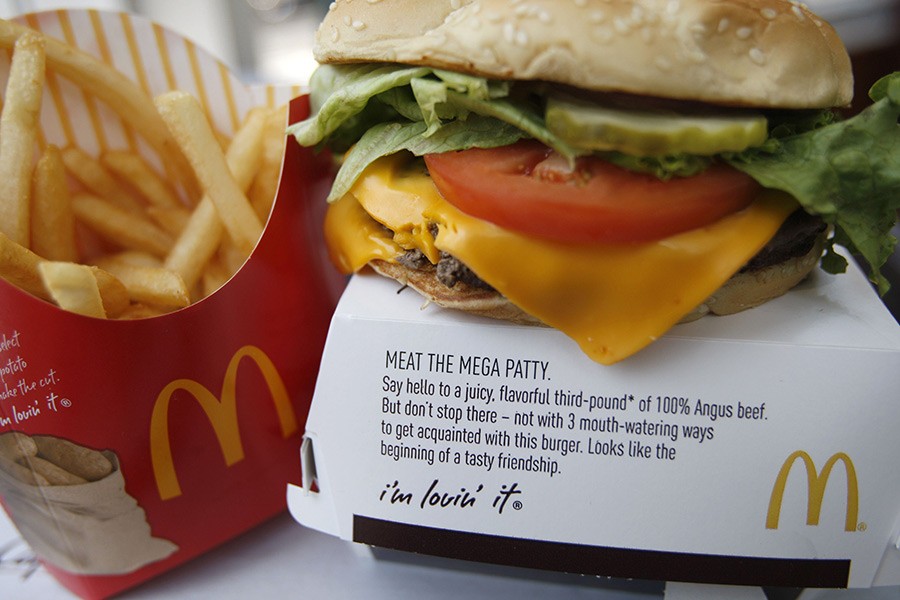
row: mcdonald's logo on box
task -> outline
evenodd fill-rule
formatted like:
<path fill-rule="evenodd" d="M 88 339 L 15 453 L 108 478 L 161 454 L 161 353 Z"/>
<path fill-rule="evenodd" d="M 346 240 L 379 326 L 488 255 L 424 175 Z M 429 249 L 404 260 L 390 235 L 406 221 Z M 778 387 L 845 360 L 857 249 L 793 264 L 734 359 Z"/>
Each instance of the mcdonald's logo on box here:
<path fill-rule="evenodd" d="M 852 460 L 845 452 L 836 452 L 825 463 L 821 471 L 817 471 L 814 461 L 806 451 L 798 450 L 791 454 L 784 462 L 777 476 L 771 493 L 766 520 L 766 529 L 778 529 L 780 516 L 788 477 L 798 459 L 805 468 L 807 485 L 807 525 L 814 526 L 819 525 L 821 510 L 827 485 L 834 466 L 839 462 L 843 464 L 846 474 L 846 512 L 844 530 L 849 532 L 856 531 L 858 527 L 859 497 L 857 475 Z"/>

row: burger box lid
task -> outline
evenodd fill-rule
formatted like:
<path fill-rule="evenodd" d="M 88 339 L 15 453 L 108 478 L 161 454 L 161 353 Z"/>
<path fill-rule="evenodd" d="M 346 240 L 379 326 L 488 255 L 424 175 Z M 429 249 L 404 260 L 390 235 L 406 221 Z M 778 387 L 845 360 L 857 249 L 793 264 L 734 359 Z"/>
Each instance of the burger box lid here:
<path fill-rule="evenodd" d="M 596 365 L 559 331 L 494 321 L 441 309 L 392 281 L 368 273 L 352 276 L 332 319 L 301 452 L 303 483 L 288 486 L 288 506 L 298 523 L 345 539 L 382 548 L 481 562 L 603 576 L 712 584 L 825 588 L 900 585 L 900 475 L 894 463 L 900 448 L 896 425 L 900 420 L 900 328 L 854 264 L 845 275 L 832 276 L 819 272 L 784 297 L 743 313 L 680 325 L 644 351 L 613 366 Z"/>

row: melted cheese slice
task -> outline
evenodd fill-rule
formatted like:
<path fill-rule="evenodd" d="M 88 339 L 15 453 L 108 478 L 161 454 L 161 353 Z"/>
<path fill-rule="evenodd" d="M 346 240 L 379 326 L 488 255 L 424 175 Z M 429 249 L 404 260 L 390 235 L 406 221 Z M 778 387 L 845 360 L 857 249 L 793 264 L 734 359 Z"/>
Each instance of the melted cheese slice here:
<path fill-rule="evenodd" d="M 574 339 L 588 356 L 601 364 L 611 364 L 630 356 L 654 341 L 713 293 L 765 245 L 797 205 L 788 195 L 765 191 L 751 206 L 714 224 L 654 242 L 631 245 L 570 245 L 531 238 L 467 215 L 445 201 L 424 172 L 410 169 L 404 155 L 395 155 L 375 161 L 346 196 L 330 206 L 326 220 L 326 238 L 334 261 L 347 273 L 356 271 L 373 258 L 391 260 L 416 247 L 436 263 L 441 250 L 454 255 L 517 306 Z M 428 228 L 436 223 L 436 237 Z"/>

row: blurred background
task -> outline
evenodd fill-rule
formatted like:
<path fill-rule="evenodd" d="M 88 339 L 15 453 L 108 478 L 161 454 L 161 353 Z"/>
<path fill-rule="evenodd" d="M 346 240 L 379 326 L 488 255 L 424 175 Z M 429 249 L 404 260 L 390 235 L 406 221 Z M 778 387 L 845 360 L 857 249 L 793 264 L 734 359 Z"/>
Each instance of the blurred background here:
<path fill-rule="evenodd" d="M 315 28 L 327 10 L 331 0 L 0 0 L 0 17 L 9 17 L 24 13 L 63 8 L 90 8 L 126 11 L 143 15 L 190 38 L 227 64 L 248 83 L 305 84 L 316 65 L 311 52 Z M 867 91 L 874 81 L 888 72 L 900 70 L 900 0 L 808 0 L 804 3 L 835 26 L 853 58 L 856 86 L 855 100 L 849 111 L 856 112 L 868 104 Z M 895 252 L 884 272 L 894 284 L 884 301 L 900 321 L 900 252 Z M 900 236 L 900 226 L 894 234 Z"/>

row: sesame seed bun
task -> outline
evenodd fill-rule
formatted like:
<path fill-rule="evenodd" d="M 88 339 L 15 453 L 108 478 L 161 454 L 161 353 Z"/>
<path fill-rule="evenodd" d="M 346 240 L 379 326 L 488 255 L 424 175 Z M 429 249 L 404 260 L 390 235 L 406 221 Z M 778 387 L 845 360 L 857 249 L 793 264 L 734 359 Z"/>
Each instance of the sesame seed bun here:
<path fill-rule="evenodd" d="M 849 57 L 834 28 L 798 2 L 786 0 L 336 0 L 316 33 L 315 57 L 322 63 L 364 62 L 394 62 L 447 68 L 494 78 L 551 81 L 596 91 L 613 91 L 722 104 L 781 108 L 822 108 L 844 106 L 852 100 L 853 80 Z"/>

